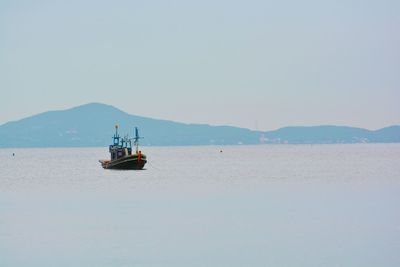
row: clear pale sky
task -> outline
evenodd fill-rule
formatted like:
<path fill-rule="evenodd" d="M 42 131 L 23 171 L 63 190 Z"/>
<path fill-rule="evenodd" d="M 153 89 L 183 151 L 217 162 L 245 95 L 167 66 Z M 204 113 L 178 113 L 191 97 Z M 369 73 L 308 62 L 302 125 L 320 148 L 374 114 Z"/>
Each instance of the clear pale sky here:
<path fill-rule="evenodd" d="M 240 1 L 226 0 L 178 1 L 75 1 L 39 0 L 35 1 L 1 0 L 0 6 L 0 124 L 49 110 L 64 109 L 91 102 L 100 102 L 113 105 L 131 114 L 190 123 L 205 123 L 215 125 L 229 125 L 261 130 L 270 130 L 289 125 L 311 125 L 330 124 L 354 126 L 375 129 L 400 123 L 400 0 L 357 1 L 353 0 L 323 1 L 319 0 L 285 1 L 252 0 Z"/>

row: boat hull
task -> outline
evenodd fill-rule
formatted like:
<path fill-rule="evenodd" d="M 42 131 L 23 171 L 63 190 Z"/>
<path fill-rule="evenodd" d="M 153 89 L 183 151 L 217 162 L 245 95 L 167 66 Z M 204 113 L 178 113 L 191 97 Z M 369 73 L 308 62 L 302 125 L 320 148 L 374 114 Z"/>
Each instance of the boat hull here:
<path fill-rule="evenodd" d="M 136 157 L 126 157 L 115 160 L 112 161 L 108 160 L 100 160 L 100 164 L 101 163 L 103 168 L 106 169 L 110 169 L 129 170 L 142 170 L 147 161 L 146 159 L 139 159 Z"/>

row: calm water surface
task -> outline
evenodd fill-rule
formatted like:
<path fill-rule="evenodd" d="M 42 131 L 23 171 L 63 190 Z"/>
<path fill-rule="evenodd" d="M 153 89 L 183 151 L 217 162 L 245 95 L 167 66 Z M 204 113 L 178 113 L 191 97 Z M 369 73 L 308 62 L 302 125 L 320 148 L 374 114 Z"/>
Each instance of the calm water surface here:
<path fill-rule="evenodd" d="M 103 170 L 97 160 L 108 157 L 107 148 L 40 149 L 0 149 L 1 166 L 0 171 L 0 266 L 187 266 L 400 266 L 400 144 L 365 144 L 360 145 L 286 145 L 202 147 L 142 147 L 150 162 L 143 171 L 123 171 Z"/>

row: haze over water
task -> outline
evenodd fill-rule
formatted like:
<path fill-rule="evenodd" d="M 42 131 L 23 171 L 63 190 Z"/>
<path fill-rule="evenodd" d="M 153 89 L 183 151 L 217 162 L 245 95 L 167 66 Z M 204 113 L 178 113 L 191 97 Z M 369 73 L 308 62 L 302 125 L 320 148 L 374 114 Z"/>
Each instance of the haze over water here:
<path fill-rule="evenodd" d="M 0 266 L 259 266 L 400 266 L 400 212 L 400 144 L 358 144 L 354 145 L 290 145 L 178 147 L 143 147 L 149 161 L 143 171 L 121 171 L 103 170 L 97 160 L 108 157 L 107 148 L 40 149 L 0 149 L 2 164 L 0 171 Z"/>

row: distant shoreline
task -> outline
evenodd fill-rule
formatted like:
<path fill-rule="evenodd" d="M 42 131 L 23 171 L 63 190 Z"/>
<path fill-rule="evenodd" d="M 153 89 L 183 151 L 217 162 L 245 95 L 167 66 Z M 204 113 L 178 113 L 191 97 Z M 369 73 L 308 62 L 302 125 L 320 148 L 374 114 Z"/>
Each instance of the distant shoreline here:
<path fill-rule="evenodd" d="M 115 124 L 119 123 L 121 134 L 133 136 L 133 127 L 139 127 L 142 135 L 141 146 L 179 146 L 228 145 L 285 144 L 326 144 L 379 143 L 400 143 L 400 125 L 395 125 L 373 131 L 356 127 L 328 125 L 316 126 L 298 126 L 286 127 L 271 131 L 255 131 L 248 129 L 230 126 L 212 126 L 204 124 L 189 124 L 132 115 L 112 106 L 98 103 L 92 103 L 61 111 L 49 111 L 17 121 L 7 123 L 0 126 L 0 148 L 14 148 L 21 147 L 25 148 L 66 147 L 104 147 L 109 145 Z"/>

